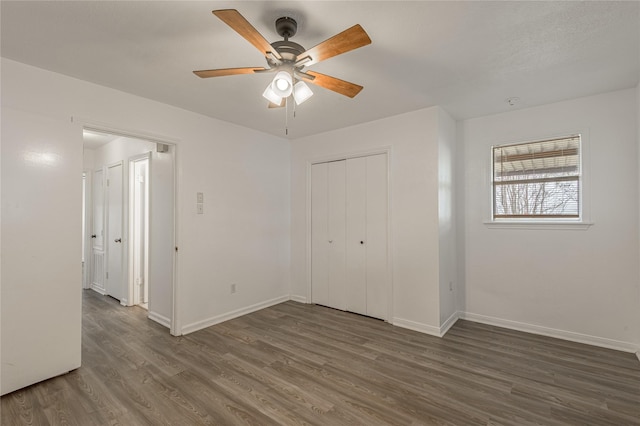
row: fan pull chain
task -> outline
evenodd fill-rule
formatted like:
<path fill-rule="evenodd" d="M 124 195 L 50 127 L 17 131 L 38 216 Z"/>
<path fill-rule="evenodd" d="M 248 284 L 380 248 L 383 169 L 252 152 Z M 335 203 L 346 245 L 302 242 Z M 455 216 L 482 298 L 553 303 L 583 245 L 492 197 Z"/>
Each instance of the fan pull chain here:
<path fill-rule="evenodd" d="M 288 135 L 288 104 L 289 106 L 288 98 L 285 98 L 285 135 Z"/>

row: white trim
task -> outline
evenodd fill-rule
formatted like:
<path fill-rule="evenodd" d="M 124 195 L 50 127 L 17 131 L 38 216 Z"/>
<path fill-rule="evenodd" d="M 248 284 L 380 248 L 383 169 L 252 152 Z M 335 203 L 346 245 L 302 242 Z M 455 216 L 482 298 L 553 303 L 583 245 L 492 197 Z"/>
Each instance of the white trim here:
<path fill-rule="evenodd" d="M 144 153 L 131 156 L 128 157 L 128 181 L 127 185 L 128 193 L 127 215 L 128 219 L 128 235 L 132 237 L 128 239 L 127 255 L 128 265 L 127 277 L 128 275 L 126 295 L 127 293 L 132 306 L 139 304 L 139 295 L 136 295 L 136 286 L 133 262 L 131 258 L 134 251 L 133 245 L 134 241 L 133 234 L 134 230 L 134 198 L 135 194 L 132 190 L 132 185 L 135 184 L 135 163 L 143 161 L 147 161 L 147 166 L 149 166 L 152 152 L 150 151 Z M 145 180 L 147 205 L 145 211 L 146 216 L 145 225 L 145 259 L 146 267 L 144 273 L 145 286 L 148 286 L 148 249 L 149 251 L 148 242 L 149 238 L 148 231 L 148 219 L 150 215 L 148 210 L 149 190 L 149 167 L 147 167 L 147 175 Z"/>
<path fill-rule="evenodd" d="M 306 303 L 308 303 L 307 299 L 308 301 L 307 297 L 299 295 L 291 295 L 290 298 L 290 300 L 300 303 L 308 304 Z"/>
<path fill-rule="evenodd" d="M 72 115 L 70 118 L 72 123 L 78 124 L 86 130 L 95 131 L 101 133 L 105 133 L 123 137 L 139 139 L 157 143 L 172 144 L 174 145 L 180 143 L 179 139 L 153 133 L 149 132 L 141 132 L 134 130 L 122 128 L 110 125 L 110 124 Z"/>
<path fill-rule="evenodd" d="M 591 222 L 572 222 L 568 221 L 562 222 L 555 221 L 551 222 L 536 221 L 538 222 L 522 221 L 518 222 L 512 221 L 495 221 L 491 222 L 484 222 L 484 225 L 491 229 L 514 229 L 537 230 L 584 230 L 588 229 L 595 223 Z"/>
<path fill-rule="evenodd" d="M 344 160 L 355 158 L 365 157 L 382 154 L 390 155 L 392 148 L 391 146 L 383 146 L 381 147 L 349 152 L 345 153 L 331 154 L 320 157 L 315 158 L 307 161 L 309 167 L 314 164 L 319 164 L 329 162 Z"/>
<path fill-rule="evenodd" d="M 509 329 L 571 341 L 611 349 L 632 353 L 637 351 L 638 347 L 632 343 L 574 332 L 514 321 L 477 314 L 466 312 L 461 312 L 459 316 L 462 319 Z"/>
<path fill-rule="evenodd" d="M 171 320 L 168 318 L 162 315 L 155 312 L 149 311 L 148 312 L 148 319 L 149 319 L 167 328 L 170 328 L 171 324 Z"/>
<path fill-rule="evenodd" d="M 456 311 L 446 320 L 443 323 L 440 327 L 436 327 L 429 325 L 410 320 L 399 318 L 394 318 L 393 320 L 392 325 L 408 329 L 430 335 L 437 337 L 443 337 L 456 322 L 460 317 L 460 312 Z"/>
<path fill-rule="evenodd" d="M 84 209 L 83 213 L 84 217 L 84 228 L 83 232 L 84 236 L 84 250 L 83 255 L 84 259 L 83 266 L 83 278 L 82 289 L 91 289 L 93 273 L 93 264 L 92 260 L 93 250 L 93 239 L 91 238 L 93 227 L 93 181 L 94 173 L 93 169 L 83 167 L 84 191 Z"/>
<path fill-rule="evenodd" d="M 90 289 L 104 296 L 105 294 L 106 296 L 106 290 L 102 287 L 98 286 L 97 284 L 92 282 L 91 285 Z"/>
<path fill-rule="evenodd" d="M 457 321 L 460 317 L 460 312 L 456 311 L 446 320 L 444 322 L 440 327 L 440 337 L 444 336 L 449 330 Z"/>
<path fill-rule="evenodd" d="M 440 328 L 417 322 L 405 319 L 399 318 L 394 318 L 392 324 L 399 327 L 423 333 L 437 337 L 442 337 L 440 333 Z"/>
<path fill-rule="evenodd" d="M 636 353 L 635 353 L 639 361 L 640 361 L 640 347 L 637 352 L 636 350 Z"/>
<path fill-rule="evenodd" d="M 269 307 L 282 303 L 286 301 L 290 300 L 290 296 L 282 296 L 246 307 L 242 308 L 223 314 L 189 324 L 185 325 L 181 330 L 181 334 L 185 335 L 220 323 Z"/>

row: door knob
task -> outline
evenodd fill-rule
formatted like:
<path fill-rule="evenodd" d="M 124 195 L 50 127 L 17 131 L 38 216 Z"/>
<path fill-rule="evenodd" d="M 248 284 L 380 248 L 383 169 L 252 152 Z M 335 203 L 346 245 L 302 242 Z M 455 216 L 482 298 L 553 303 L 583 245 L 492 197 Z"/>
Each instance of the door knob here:
<path fill-rule="evenodd" d="M 364 244 L 364 241 L 360 241 L 360 244 Z"/>
<path fill-rule="evenodd" d="M 121 243 L 121 238 L 118 238 L 114 240 L 114 242 L 119 243 Z"/>

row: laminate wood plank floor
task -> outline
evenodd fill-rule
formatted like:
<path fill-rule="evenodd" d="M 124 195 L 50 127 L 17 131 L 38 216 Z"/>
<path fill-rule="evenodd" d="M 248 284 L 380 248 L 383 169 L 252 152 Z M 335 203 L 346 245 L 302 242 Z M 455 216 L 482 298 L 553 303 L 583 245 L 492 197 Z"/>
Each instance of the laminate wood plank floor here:
<path fill-rule="evenodd" d="M 82 368 L 2 397 L 1 425 L 304 425 L 640 425 L 640 363 L 635 355 L 459 320 L 442 339 L 392 326 L 381 321 L 320 306 L 287 302 L 181 337 L 171 337 L 166 329 L 147 319 L 144 309 L 121 307 L 116 301 L 89 290 L 83 292 L 83 341 Z"/>

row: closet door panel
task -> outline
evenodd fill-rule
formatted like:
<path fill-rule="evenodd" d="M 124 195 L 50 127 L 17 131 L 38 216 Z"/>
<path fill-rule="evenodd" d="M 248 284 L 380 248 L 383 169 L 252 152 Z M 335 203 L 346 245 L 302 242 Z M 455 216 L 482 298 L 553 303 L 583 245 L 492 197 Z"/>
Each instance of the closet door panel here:
<path fill-rule="evenodd" d="M 312 290 L 311 299 L 312 303 L 327 305 L 329 304 L 329 265 L 328 220 L 328 163 L 312 165 L 311 188 L 311 237 L 312 241 L 311 248 L 312 263 L 311 267 L 312 283 Z"/>
<path fill-rule="evenodd" d="M 367 221 L 366 208 L 367 204 L 366 195 L 367 180 L 366 167 L 367 161 L 366 157 L 348 159 L 346 163 L 346 292 L 346 310 L 361 314 L 367 314 L 366 252 L 366 235 Z"/>
<path fill-rule="evenodd" d="M 346 208 L 346 188 L 345 175 L 346 169 L 345 165 L 346 161 L 342 160 L 328 163 L 328 240 L 329 244 L 328 291 L 328 306 L 344 310 L 346 309 L 345 287 L 346 283 L 346 254 L 345 250 L 346 228 L 345 224 Z"/>
<path fill-rule="evenodd" d="M 388 285 L 389 281 L 388 254 L 388 186 L 387 157 L 385 153 L 366 158 L 366 238 L 365 242 L 366 250 L 366 278 L 367 288 L 366 297 L 367 315 L 378 318 L 387 319 L 388 305 Z"/>

